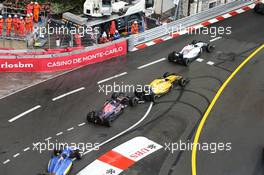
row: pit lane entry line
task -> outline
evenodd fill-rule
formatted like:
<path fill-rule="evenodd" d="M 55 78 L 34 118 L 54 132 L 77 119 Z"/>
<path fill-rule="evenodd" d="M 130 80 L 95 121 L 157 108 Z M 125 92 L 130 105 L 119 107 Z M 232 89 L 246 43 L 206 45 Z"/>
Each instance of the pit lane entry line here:
<path fill-rule="evenodd" d="M 38 105 L 34 107 L 16 116 L 8 120 L 8 122 L 11 122 L 9 123 L 13 122 L 18 119 L 36 110 L 42 107 L 40 106 L 42 105 Z"/>
<path fill-rule="evenodd" d="M 219 89 L 211 102 L 204 115 L 202 118 L 201 122 L 200 122 L 196 132 L 195 135 L 193 145 L 194 143 L 194 146 L 192 150 L 192 156 L 191 160 L 192 168 L 192 175 L 197 175 L 197 144 L 198 144 L 201 133 L 207 119 L 210 113 L 216 102 L 226 87 L 235 76 L 250 60 L 258 53 L 264 48 L 264 44 L 263 44 L 259 47 L 244 60 L 233 72 L 226 80 Z"/>

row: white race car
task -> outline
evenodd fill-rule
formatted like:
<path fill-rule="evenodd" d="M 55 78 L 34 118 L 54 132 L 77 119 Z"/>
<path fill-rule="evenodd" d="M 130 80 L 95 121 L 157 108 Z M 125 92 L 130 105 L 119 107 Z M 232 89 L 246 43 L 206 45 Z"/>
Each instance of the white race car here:
<path fill-rule="evenodd" d="M 212 52 L 215 46 L 209 44 L 201 41 L 197 42 L 195 39 L 191 44 L 189 44 L 186 46 L 179 52 L 174 51 L 168 55 L 168 60 L 171 62 L 183 64 L 186 66 L 188 66 L 190 62 L 198 58 L 202 53 L 202 52 L 206 50 L 208 53 Z"/>

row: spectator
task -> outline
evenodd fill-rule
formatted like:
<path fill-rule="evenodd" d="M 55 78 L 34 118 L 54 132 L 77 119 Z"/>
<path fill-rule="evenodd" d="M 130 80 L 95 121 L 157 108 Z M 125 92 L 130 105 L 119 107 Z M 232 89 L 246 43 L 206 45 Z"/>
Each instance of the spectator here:
<path fill-rule="evenodd" d="M 19 26 L 18 28 L 18 23 L 19 19 L 18 19 L 17 15 L 14 15 L 13 21 L 14 33 L 15 36 L 18 36 Z"/>
<path fill-rule="evenodd" d="M 30 14 L 27 14 L 26 19 L 25 17 L 26 29 L 26 34 L 29 34 L 30 33 L 30 29 L 31 25 L 30 22 L 31 24 Z"/>
<path fill-rule="evenodd" d="M 2 36 L 3 30 L 4 20 L 2 15 L 0 15 L 0 36 Z"/>
<path fill-rule="evenodd" d="M 12 25 L 12 19 L 11 15 L 8 15 L 8 18 L 6 20 L 6 36 L 10 37 L 9 36 L 11 35 Z"/>
<path fill-rule="evenodd" d="M 21 38 L 22 37 L 26 36 L 25 35 L 25 22 L 23 18 L 24 17 L 20 17 L 19 28 Z"/>
<path fill-rule="evenodd" d="M 77 47 L 81 47 L 81 38 L 80 34 L 75 34 L 75 42 L 77 46 Z"/>
<path fill-rule="evenodd" d="M 119 30 L 116 30 L 114 36 L 113 34 L 114 40 L 116 40 L 121 38 L 121 37 L 118 31 Z"/>
<path fill-rule="evenodd" d="M 103 32 L 103 33 L 99 41 L 100 44 L 105 43 L 110 41 L 108 40 L 106 32 Z"/>
<path fill-rule="evenodd" d="M 27 14 L 29 14 L 33 13 L 34 5 L 35 4 L 31 1 L 27 6 L 26 9 L 27 7 Z"/>
<path fill-rule="evenodd" d="M 136 22 L 135 20 L 131 26 L 131 34 L 137 34 L 139 32 L 138 29 L 138 25 L 137 21 Z"/>
<path fill-rule="evenodd" d="M 30 32 L 33 32 L 34 24 L 33 14 L 31 12 L 30 17 Z"/>
<path fill-rule="evenodd" d="M 37 24 L 38 23 L 40 10 L 41 7 L 40 6 L 37 1 L 36 3 L 35 1 L 34 7 L 34 11 L 33 9 L 34 15 L 34 20 Z"/>

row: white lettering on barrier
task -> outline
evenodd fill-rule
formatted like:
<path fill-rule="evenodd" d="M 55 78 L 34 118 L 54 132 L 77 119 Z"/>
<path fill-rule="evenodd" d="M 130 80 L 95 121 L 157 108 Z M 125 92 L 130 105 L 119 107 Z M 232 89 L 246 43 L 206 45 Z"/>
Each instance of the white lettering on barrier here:
<path fill-rule="evenodd" d="M 101 52 L 93 54 L 80 58 L 75 58 L 71 60 L 62 61 L 48 62 L 47 65 L 48 68 L 57 67 L 66 66 L 74 64 L 79 64 L 83 62 L 88 61 L 105 56 L 106 56 L 120 52 L 124 51 L 123 50 L 123 47 L 117 47 L 119 48 L 114 48 L 110 50 L 108 50 Z"/>
<path fill-rule="evenodd" d="M 10 63 L 6 62 L 0 65 L 2 66 L 0 66 L 2 69 L 6 69 L 21 68 L 32 68 L 35 66 L 33 64 L 29 63 L 25 63 L 25 64 L 20 62 L 20 61 L 17 63 Z"/>

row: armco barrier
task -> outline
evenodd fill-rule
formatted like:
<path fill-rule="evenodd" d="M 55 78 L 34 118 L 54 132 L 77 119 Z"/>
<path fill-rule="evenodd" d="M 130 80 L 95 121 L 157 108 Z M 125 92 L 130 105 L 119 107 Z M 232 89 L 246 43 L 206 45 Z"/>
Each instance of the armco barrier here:
<path fill-rule="evenodd" d="M 70 69 L 78 67 L 95 63 L 104 61 L 114 57 L 120 56 L 126 54 L 127 50 L 127 40 L 121 40 L 121 41 L 110 43 L 102 47 L 89 50 L 85 50 L 85 49 L 81 52 L 77 53 L 71 52 L 73 53 L 60 54 L 50 55 L 40 58 L 35 56 L 34 58 L 27 56 L 23 56 L 23 58 L 18 57 L 14 58 L 14 56 L 9 56 L 12 58 L 7 58 L 3 59 L 1 56 L 0 61 L 0 72 L 51 72 Z"/>
<path fill-rule="evenodd" d="M 184 29 L 188 27 L 193 26 L 200 23 L 217 16 L 231 11 L 239 8 L 253 3 L 253 1 L 242 0 L 238 0 L 210 9 L 197 14 L 186 17 L 170 23 L 151 29 L 139 34 L 131 36 L 128 40 L 128 50 L 133 52 L 134 46 L 159 38 L 168 35 L 171 33 L 179 31 L 179 29 Z"/>

